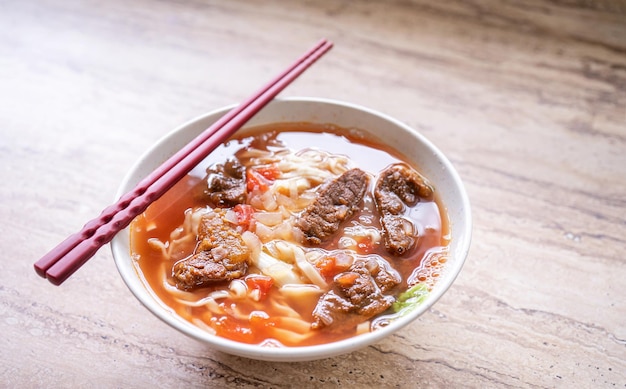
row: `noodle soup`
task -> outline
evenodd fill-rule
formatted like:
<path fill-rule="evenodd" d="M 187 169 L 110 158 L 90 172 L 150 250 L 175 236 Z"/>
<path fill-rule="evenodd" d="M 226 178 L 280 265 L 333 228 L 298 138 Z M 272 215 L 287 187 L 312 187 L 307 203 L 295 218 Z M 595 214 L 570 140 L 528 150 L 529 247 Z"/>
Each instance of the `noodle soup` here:
<path fill-rule="evenodd" d="M 355 130 L 304 123 L 279 123 L 260 126 L 246 132 L 246 137 L 231 140 L 220 147 L 188 175 L 132 222 L 130 229 L 130 252 L 141 277 L 158 298 L 179 316 L 212 334 L 238 342 L 273 347 L 291 347 L 324 344 L 380 329 L 414 309 L 425 299 L 446 271 L 450 239 L 448 218 L 436 188 L 404 156 Z"/>

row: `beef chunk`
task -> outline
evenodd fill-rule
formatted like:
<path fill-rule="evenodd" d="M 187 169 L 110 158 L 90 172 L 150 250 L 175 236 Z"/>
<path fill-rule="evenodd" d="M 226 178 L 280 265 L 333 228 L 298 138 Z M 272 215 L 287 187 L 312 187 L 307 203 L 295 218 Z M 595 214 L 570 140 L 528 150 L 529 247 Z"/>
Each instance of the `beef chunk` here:
<path fill-rule="evenodd" d="M 203 216 L 200 223 L 198 235 L 200 241 L 193 255 L 176 263 L 173 268 L 173 277 L 179 289 L 187 290 L 207 285 L 214 282 L 227 281 L 244 276 L 247 272 L 249 253 L 248 249 L 240 234 L 229 225 L 224 219 L 225 210 L 216 210 Z"/>
<path fill-rule="evenodd" d="M 332 289 L 320 298 L 313 312 L 314 321 L 312 325 L 312 329 L 320 329 L 326 327 L 333 331 L 337 331 L 353 327 L 359 323 L 385 311 L 392 305 L 395 300 L 393 296 L 382 294 L 399 284 L 401 280 L 399 275 L 381 257 L 377 259 L 369 258 L 356 260 L 348 270 L 335 276 Z"/>
<path fill-rule="evenodd" d="M 387 251 L 395 255 L 401 255 L 407 252 L 414 246 L 416 239 L 413 224 L 402 216 L 407 205 L 411 206 L 417 203 L 420 198 L 432 198 L 434 190 L 427 180 L 416 171 L 405 164 L 397 164 L 389 167 L 381 173 L 374 190 L 374 195 L 377 206 L 382 215 L 381 222 L 384 232 L 384 240 Z"/>
<path fill-rule="evenodd" d="M 227 257 L 220 258 L 215 256 L 209 251 L 202 251 L 176 264 L 173 272 L 176 285 L 180 290 L 188 290 L 207 285 L 214 282 L 227 281 L 245 276 L 247 269 L 247 262 L 234 263 Z"/>
<path fill-rule="evenodd" d="M 232 159 L 222 164 L 218 164 L 206 170 L 208 174 L 207 181 L 207 189 L 205 192 L 209 199 L 215 206 L 222 207 L 229 207 L 246 202 L 246 188 L 245 167 L 236 160 Z"/>
<path fill-rule="evenodd" d="M 352 169 L 347 171 L 324 187 L 317 199 L 306 208 L 296 222 L 296 226 L 304 233 L 305 241 L 310 244 L 320 244 L 322 241 L 331 236 L 338 230 L 341 223 L 352 216 L 359 209 L 359 205 L 365 194 L 369 180 L 367 174 L 363 171 L 359 169 Z"/>
<path fill-rule="evenodd" d="M 368 260 L 364 262 L 366 268 L 372 276 L 376 284 L 383 293 L 388 292 L 401 282 L 401 276 L 389 265 L 387 261 L 379 257 L 378 259 L 369 258 Z"/>
<path fill-rule="evenodd" d="M 389 253 L 398 256 L 405 254 L 413 247 L 417 238 L 415 232 L 415 227 L 410 221 L 401 216 L 387 213 L 384 213 L 380 220 L 384 233 L 383 235 L 384 239 L 385 247 Z"/>
<path fill-rule="evenodd" d="M 414 205 L 420 198 L 431 198 L 434 191 L 431 185 L 416 171 L 407 165 L 401 164 L 396 164 L 387 168 L 381 173 L 375 188 L 375 195 L 380 207 L 389 212 L 395 214 L 401 213 L 405 206 L 402 203 L 409 205 Z"/>

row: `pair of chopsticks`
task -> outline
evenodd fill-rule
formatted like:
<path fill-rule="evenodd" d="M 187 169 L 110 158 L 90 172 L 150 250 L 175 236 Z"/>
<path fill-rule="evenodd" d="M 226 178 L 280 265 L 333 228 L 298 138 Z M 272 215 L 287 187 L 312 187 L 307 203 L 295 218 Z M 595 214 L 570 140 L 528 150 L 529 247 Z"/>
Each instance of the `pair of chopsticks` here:
<path fill-rule="evenodd" d="M 99 248 L 111 241 L 116 234 L 130 224 L 130 222 L 189 172 L 217 147 L 231 136 L 286 87 L 333 46 L 332 42 L 323 39 L 271 81 L 238 106 L 230 111 L 166 161 L 144 179 L 131 191 L 125 194 L 115 203 L 104 209 L 98 217 L 86 223 L 80 231 L 70 236 L 33 264 L 37 274 L 49 280 L 52 284 L 60 285 L 94 255 Z"/>

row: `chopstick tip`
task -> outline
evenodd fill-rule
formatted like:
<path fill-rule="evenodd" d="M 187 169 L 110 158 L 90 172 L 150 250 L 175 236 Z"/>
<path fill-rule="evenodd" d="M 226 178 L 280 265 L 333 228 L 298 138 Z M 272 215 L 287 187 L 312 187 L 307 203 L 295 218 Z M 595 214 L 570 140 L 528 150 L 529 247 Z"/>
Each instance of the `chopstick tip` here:
<path fill-rule="evenodd" d="M 37 263 L 34 264 L 34 269 L 37 274 L 38 275 L 43 278 L 46 278 L 46 270 L 37 265 L 39 264 Z"/>

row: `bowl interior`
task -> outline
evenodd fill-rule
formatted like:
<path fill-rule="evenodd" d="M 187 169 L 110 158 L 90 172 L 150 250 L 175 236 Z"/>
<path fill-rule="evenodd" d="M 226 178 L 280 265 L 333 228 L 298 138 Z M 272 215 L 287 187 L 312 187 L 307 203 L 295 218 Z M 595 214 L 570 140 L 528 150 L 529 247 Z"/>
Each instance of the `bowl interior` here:
<path fill-rule="evenodd" d="M 444 155 L 429 141 L 414 130 L 393 118 L 360 106 L 324 99 L 290 98 L 274 100 L 247 123 L 240 133 L 253 126 L 278 122 L 304 122 L 327 123 L 346 128 L 353 128 L 367 133 L 371 137 L 396 149 L 418 168 L 432 183 L 438 192 L 447 211 L 452 238 L 450 246 L 450 258 L 446 270 L 424 303 L 410 313 L 382 329 L 341 341 L 317 346 L 278 348 L 270 348 L 239 343 L 212 335 L 179 317 L 159 301 L 155 295 L 149 290 L 137 271 L 130 256 L 128 228 L 118 233 L 110 244 L 116 265 L 123 279 L 131 291 L 146 308 L 162 320 L 187 335 L 210 344 L 212 348 L 232 354 L 255 359 L 278 361 L 301 361 L 318 359 L 349 352 L 373 343 L 405 326 L 431 307 L 451 285 L 461 270 L 469 249 L 471 234 L 471 217 L 469 201 L 463 185 L 455 169 Z M 142 179 L 174 153 L 217 120 L 232 107 L 225 107 L 194 119 L 171 132 L 149 149 L 131 169 L 124 179 L 118 191 L 118 197 L 131 190 Z"/>

